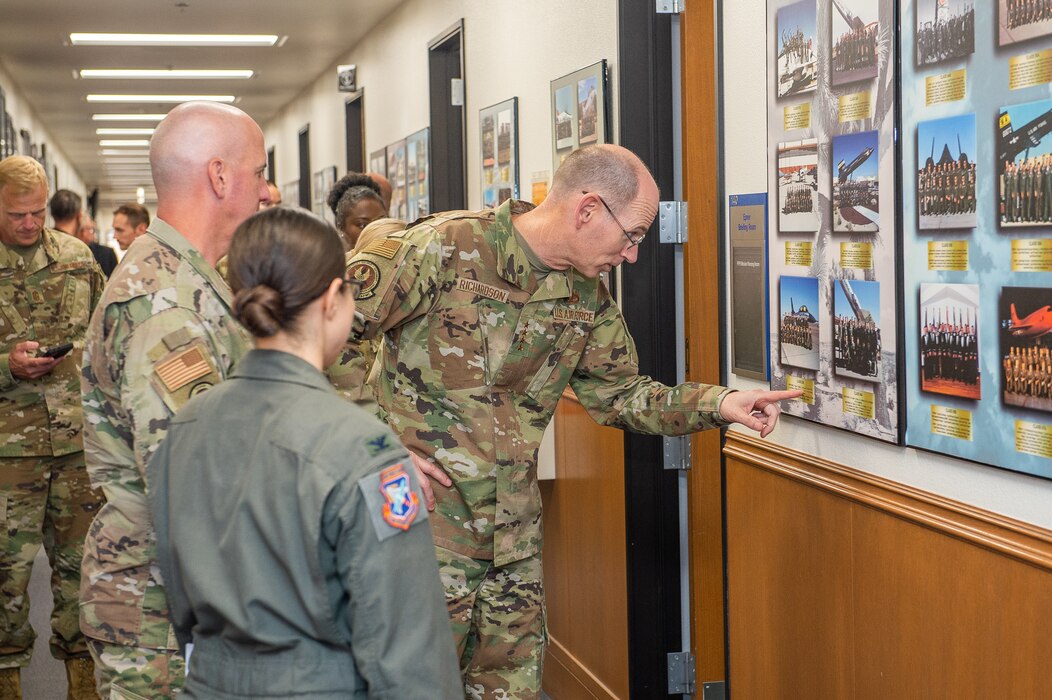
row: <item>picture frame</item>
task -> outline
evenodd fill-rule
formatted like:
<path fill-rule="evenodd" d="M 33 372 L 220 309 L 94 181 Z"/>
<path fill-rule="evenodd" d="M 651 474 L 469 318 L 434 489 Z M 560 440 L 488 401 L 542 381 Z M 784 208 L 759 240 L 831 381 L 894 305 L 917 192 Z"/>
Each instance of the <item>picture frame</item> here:
<path fill-rule="evenodd" d="M 608 72 L 607 60 L 603 60 L 551 81 L 552 155 L 554 172 L 568 154 L 585 145 L 610 143 Z"/>
<path fill-rule="evenodd" d="M 518 199 L 520 195 L 519 181 L 518 124 L 518 97 L 514 97 L 479 110 L 480 140 L 480 155 L 482 208 L 494 208 L 508 199 Z"/>
<path fill-rule="evenodd" d="M 369 172 L 377 173 L 387 178 L 387 166 L 386 147 L 370 153 L 369 160 Z"/>
<path fill-rule="evenodd" d="M 405 142 L 406 154 L 405 160 L 406 166 L 406 221 L 410 223 L 430 213 L 430 127 L 426 127 L 407 137 Z"/>
<path fill-rule="evenodd" d="M 335 183 L 337 170 L 336 166 L 332 165 L 315 172 L 313 176 L 312 201 L 312 210 L 315 215 L 335 225 L 335 216 L 327 204 L 328 195 Z"/>
<path fill-rule="evenodd" d="M 392 188 L 392 197 L 389 212 L 392 217 L 403 220 L 407 220 L 408 213 L 406 165 L 406 139 L 402 139 L 386 146 L 387 176 Z"/>

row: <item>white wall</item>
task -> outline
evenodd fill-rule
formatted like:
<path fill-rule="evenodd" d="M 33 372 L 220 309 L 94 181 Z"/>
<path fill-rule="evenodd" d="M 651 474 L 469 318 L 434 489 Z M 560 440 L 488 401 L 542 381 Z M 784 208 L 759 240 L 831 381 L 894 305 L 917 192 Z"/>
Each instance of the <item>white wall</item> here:
<path fill-rule="evenodd" d="M 6 108 L 14 123 L 16 130 L 28 129 L 35 143 L 46 144 L 50 161 L 56 165 L 59 188 L 69 189 L 86 198 L 87 194 L 83 180 L 62 151 L 60 151 L 54 138 L 44 127 L 33 110 L 17 88 L 9 73 L 0 66 L 0 83 L 6 94 Z"/>
<path fill-rule="evenodd" d="M 464 17 L 464 60 L 466 83 L 466 124 L 468 208 L 481 207 L 478 110 L 515 96 L 519 97 L 519 145 L 520 197 L 529 199 L 533 172 L 551 170 L 550 81 L 605 58 L 611 68 L 610 90 L 616 95 L 617 6 L 608 0 L 529 0 L 408 0 L 314 81 L 273 119 L 263 125 L 267 147 L 275 146 L 278 186 L 298 179 L 298 132 L 309 122 L 312 172 L 336 164 L 339 176 L 346 171 L 344 107 L 347 95 L 336 92 L 336 64 L 356 63 L 358 84 L 364 88 L 366 155 L 421 129 L 429 124 L 428 69 L 428 42 L 458 20 Z M 617 110 L 615 105 L 610 133 L 617 134 Z"/>
<path fill-rule="evenodd" d="M 781 424 L 769 439 L 792 448 L 833 460 L 886 478 L 1047 528 L 1052 529 L 1052 481 L 983 466 L 909 448 L 900 448 L 790 417 L 783 417 Z M 766 88 L 766 50 L 740 51 L 736 47 L 758 45 L 766 22 L 766 0 L 735 0 L 723 3 L 724 74 L 725 180 L 728 195 L 767 191 Z M 727 370 L 731 385 L 740 388 L 755 388 L 767 385 L 731 375 L 728 362 Z M 729 342 L 724 349 L 726 358 L 731 356 Z"/>

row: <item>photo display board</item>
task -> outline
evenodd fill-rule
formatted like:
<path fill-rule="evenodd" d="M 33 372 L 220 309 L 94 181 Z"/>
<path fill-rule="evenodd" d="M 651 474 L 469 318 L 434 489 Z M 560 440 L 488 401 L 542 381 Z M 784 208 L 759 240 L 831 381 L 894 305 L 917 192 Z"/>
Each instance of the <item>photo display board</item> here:
<path fill-rule="evenodd" d="M 1052 2 L 1028 0 L 900 0 L 902 53 L 902 164 L 904 255 L 904 322 L 908 445 L 1052 479 L 1052 82 Z"/>
<path fill-rule="evenodd" d="M 896 65 L 895 0 L 768 0 L 768 156 L 771 388 L 802 389 L 803 398 L 783 403 L 785 413 L 893 443 L 901 443 L 898 279 L 897 170 L 895 136 Z"/>

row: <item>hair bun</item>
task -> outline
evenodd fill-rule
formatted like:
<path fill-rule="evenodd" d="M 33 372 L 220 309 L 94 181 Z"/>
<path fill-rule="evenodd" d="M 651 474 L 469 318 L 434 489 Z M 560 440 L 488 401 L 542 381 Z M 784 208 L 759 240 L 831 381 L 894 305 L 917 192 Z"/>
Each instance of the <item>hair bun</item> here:
<path fill-rule="evenodd" d="M 259 284 L 252 287 L 240 290 L 236 293 L 234 301 L 234 315 L 254 337 L 270 337 L 277 333 L 282 327 L 285 321 L 285 302 L 278 292 L 269 286 L 263 284 Z"/>

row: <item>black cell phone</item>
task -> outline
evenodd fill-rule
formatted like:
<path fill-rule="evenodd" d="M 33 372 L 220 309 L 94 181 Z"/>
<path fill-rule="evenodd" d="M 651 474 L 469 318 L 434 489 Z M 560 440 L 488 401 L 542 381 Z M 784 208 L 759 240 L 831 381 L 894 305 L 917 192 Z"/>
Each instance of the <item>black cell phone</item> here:
<path fill-rule="evenodd" d="M 37 357 L 44 357 L 54 359 L 62 357 L 68 353 L 74 348 L 73 343 L 67 343 L 45 349 L 37 353 Z"/>

